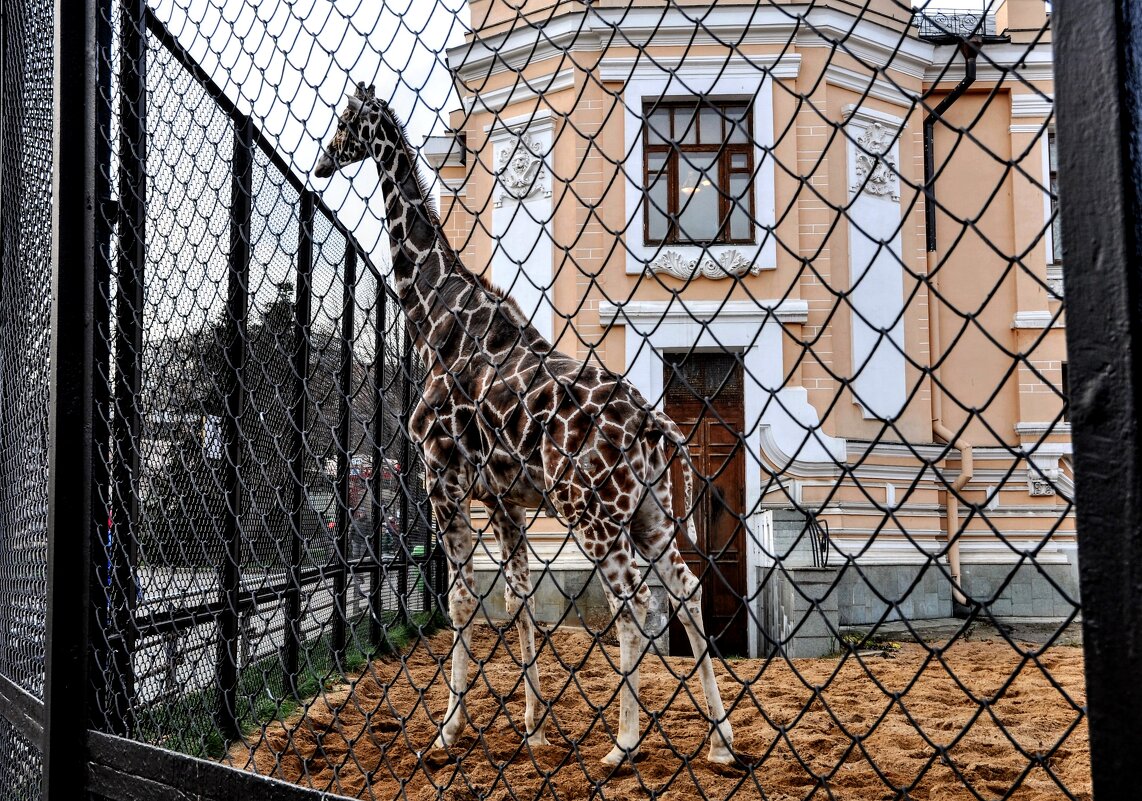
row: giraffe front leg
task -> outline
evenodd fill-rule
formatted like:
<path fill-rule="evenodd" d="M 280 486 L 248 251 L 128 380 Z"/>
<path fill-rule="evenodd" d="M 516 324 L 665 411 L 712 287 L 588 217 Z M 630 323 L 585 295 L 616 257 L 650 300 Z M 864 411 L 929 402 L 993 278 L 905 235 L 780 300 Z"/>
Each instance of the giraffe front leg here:
<path fill-rule="evenodd" d="M 546 716 L 540 713 L 541 695 L 539 674 L 536 657 L 534 607 L 525 533 L 525 512 L 520 508 L 501 504 L 493 514 L 493 524 L 500 544 L 505 581 L 505 609 L 515 622 L 520 642 L 521 662 L 524 668 L 525 698 L 525 737 L 530 746 L 548 745 L 545 732 Z"/>
<path fill-rule="evenodd" d="M 639 694 L 640 684 L 640 662 L 645 649 L 644 628 L 650 593 L 629 557 L 621 560 L 623 577 L 614 580 L 604 565 L 604 585 L 616 622 L 620 647 L 620 665 L 621 677 L 619 726 L 615 747 L 601 760 L 605 765 L 618 766 L 626 759 L 633 759 L 637 753 L 640 740 L 639 722 L 640 718 Z"/>
<path fill-rule="evenodd" d="M 471 624 L 477 605 L 476 597 L 458 582 L 450 589 L 449 610 L 455 632 L 451 656 L 451 675 L 449 683 L 449 703 L 434 747 L 444 749 L 451 747 L 462 732 L 467 721 L 467 713 L 463 698 L 467 690 L 471 647 Z"/>
<path fill-rule="evenodd" d="M 449 703 L 434 747 L 446 749 L 453 745 L 463 730 L 467 721 L 467 713 L 464 697 L 468 687 L 468 674 L 471 651 L 471 626 L 478 604 L 475 589 L 472 562 L 474 543 L 467 516 L 454 509 L 450 510 L 436 506 L 437 520 L 448 521 L 448 527 L 442 536 L 442 544 L 449 561 L 449 613 L 455 634 L 451 654 L 451 674 L 449 684 Z"/>

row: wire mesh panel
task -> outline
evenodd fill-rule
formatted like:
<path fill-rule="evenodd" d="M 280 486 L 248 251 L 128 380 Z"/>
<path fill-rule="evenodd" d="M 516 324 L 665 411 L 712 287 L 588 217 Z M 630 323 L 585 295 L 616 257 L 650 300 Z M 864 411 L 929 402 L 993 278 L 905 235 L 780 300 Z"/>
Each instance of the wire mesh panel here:
<path fill-rule="evenodd" d="M 0 678 L 41 699 L 44 683 L 47 528 L 47 441 L 51 291 L 50 241 L 52 190 L 52 5 L 34 2 L 4 2 L 0 16 L 0 235 L 3 241 L 0 263 L 0 611 Z M 7 720 L 0 717 L 0 785 L 5 797 L 20 801 L 38 797 L 42 763 L 37 744 Z"/>
<path fill-rule="evenodd" d="M 108 730 L 327 792 L 365 798 L 790 797 L 1089 798 L 1090 788 L 1078 618 L 1061 240 L 1057 227 L 1050 4 L 1009 0 L 966 12 L 892 0 L 649 4 L 442 2 L 355 8 L 287 3 L 126 4 L 118 29 L 117 113 L 107 133 L 120 175 L 108 373 L 108 508 L 101 723 Z"/>
<path fill-rule="evenodd" d="M 110 477 L 99 569 L 104 589 L 97 642 L 97 727 L 196 756 L 221 757 L 232 740 L 293 709 L 382 649 L 391 630 L 409 626 L 411 614 L 432 615 L 436 598 L 424 581 L 436 556 L 423 512 L 423 469 L 407 442 L 406 407 L 420 396 L 423 369 L 412 352 L 390 288 L 353 234 L 305 184 L 257 126 L 210 77 L 166 24 L 140 3 L 113 7 L 116 50 L 114 116 L 102 134 L 110 148 L 119 197 L 107 224 L 114 241 L 106 381 L 111 401 L 101 412 L 111 440 L 100 450 Z"/>

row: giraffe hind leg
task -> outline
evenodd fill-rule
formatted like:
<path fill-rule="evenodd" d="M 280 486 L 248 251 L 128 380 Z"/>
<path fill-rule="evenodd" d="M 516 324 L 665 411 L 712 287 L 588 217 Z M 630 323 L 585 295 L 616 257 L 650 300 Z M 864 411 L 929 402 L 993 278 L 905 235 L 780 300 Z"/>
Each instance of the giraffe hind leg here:
<path fill-rule="evenodd" d="M 714 672 L 710 653 L 711 645 L 705 631 L 702 613 L 702 589 L 698 579 L 686 564 L 675 542 L 675 526 L 667 521 L 661 505 L 655 510 L 644 505 L 643 513 L 655 520 L 654 524 L 636 531 L 633 540 L 640 553 L 651 563 L 651 569 L 657 571 L 687 633 L 707 705 L 707 711 L 712 726 L 708 759 L 714 763 L 729 764 L 737 761 L 732 748 L 733 732 L 725 710 Z"/>
<path fill-rule="evenodd" d="M 628 544 L 624 540 L 610 548 L 599 564 L 603 587 L 616 623 L 620 648 L 620 706 L 619 723 L 615 746 L 602 760 L 604 764 L 616 766 L 636 755 L 641 740 L 639 695 L 640 683 L 640 663 L 645 651 L 645 621 L 650 599 L 650 592 L 636 566 Z"/>

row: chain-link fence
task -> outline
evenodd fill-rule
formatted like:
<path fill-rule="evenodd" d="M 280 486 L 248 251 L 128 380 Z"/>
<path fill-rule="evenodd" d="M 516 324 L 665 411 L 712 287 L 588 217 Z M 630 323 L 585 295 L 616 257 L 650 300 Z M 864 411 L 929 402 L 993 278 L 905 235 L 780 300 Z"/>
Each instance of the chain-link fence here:
<path fill-rule="evenodd" d="M 437 2 L 365 5 L 124 0 L 98 5 L 106 40 L 98 137 L 109 195 L 97 213 L 107 279 L 96 299 L 95 374 L 93 729 L 336 795 L 364 798 L 730 798 L 1090 798 L 1068 412 L 1062 241 L 1058 227 L 1051 4 L 1005 0 L 971 11 L 890 0 L 689 4 Z M 50 91 L 37 90 L 32 27 L 12 41 L 4 29 L 4 113 L 0 535 L 0 673 L 33 694 L 42 683 L 47 372 L 48 252 L 41 242 L 51 164 L 30 143 L 50 140 Z M 36 754 L 0 725 L 12 786 L 35 798 Z"/>
<path fill-rule="evenodd" d="M 46 522 L 47 518 L 47 409 L 50 389 L 47 362 L 51 305 L 50 229 L 52 202 L 52 27 L 49 3 L 4 3 L 0 9 L 0 237 L 4 243 L 0 255 L 0 675 L 5 680 L 0 692 L 6 704 L 23 692 L 42 700 L 44 687 Z M 23 801 L 38 798 L 42 760 L 38 744 L 29 731 L 0 716 L 0 782 L 6 800 Z"/>

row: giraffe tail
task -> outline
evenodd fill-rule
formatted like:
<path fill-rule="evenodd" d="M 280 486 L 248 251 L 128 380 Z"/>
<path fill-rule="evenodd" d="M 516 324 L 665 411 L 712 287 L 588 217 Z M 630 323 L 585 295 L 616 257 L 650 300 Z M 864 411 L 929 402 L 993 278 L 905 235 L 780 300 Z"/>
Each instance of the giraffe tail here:
<path fill-rule="evenodd" d="M 654 409 L 653 414 L 653 428 L 662 433 L 675 447 L 682 460 L 682 469 L 684 492 L 684 508 L 682 512 L 685 518 L 686 534 L 693 544 L 697 545 L 697 535 L 693 512 L 694 496 L 694 472 L 685 436 L 674 421 L 663 412 Z M 674 510 L 677 518 L 678 510 Z"/>

